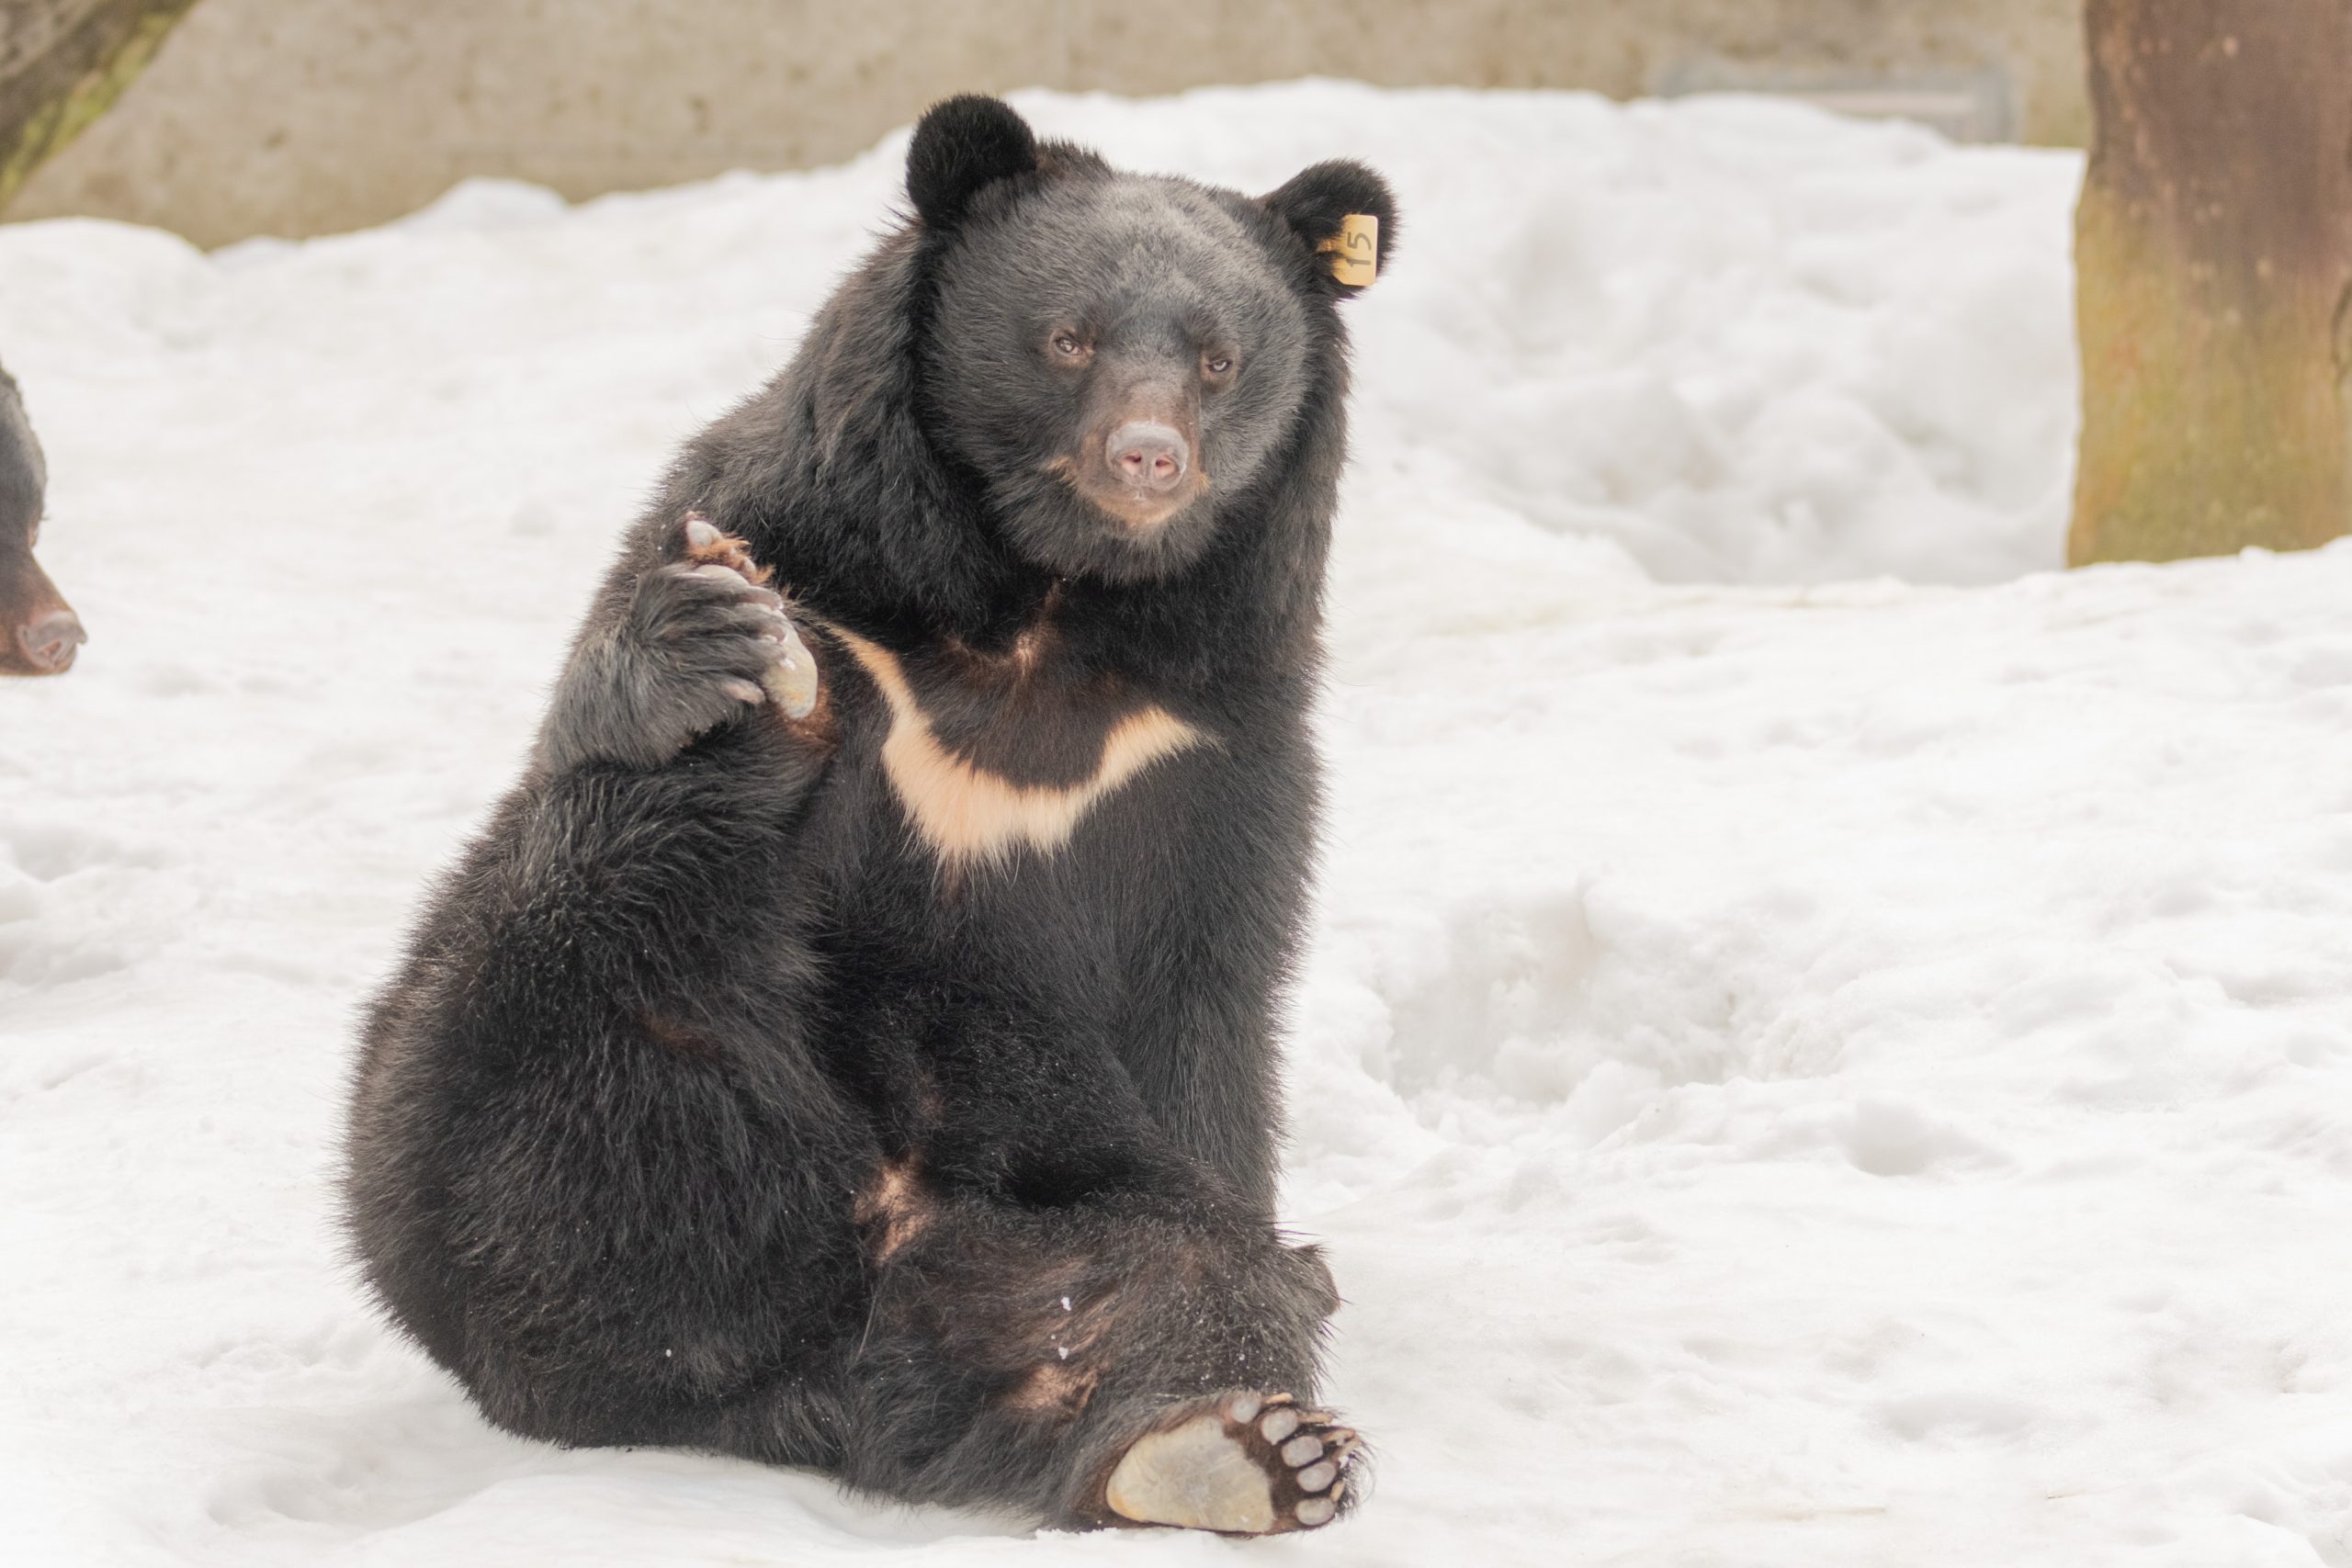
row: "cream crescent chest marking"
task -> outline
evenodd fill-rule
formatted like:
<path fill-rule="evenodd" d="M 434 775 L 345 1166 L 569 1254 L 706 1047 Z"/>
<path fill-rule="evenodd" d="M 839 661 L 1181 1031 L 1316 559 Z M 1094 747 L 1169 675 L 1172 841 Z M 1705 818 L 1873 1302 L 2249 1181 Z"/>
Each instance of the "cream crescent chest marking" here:
<path fill-rule="evenodd" d="M 1076 785 L 1020 785 L 954 755 L 937 739 L 896 656 L 843 627 L 827 626 L 874 680 L 890 712 L 890 727 L 880 751 L 885 772 L 910 823 L 944 863 L 954 864 L 1002 859 L 1022 844 L 1047 853 L 1062 848 L 1090 808 L 1154 763 L 1209 740 L 1208 736 L 1154 705 L 1125 716 L 1108 729 L 1094 773 Z"/>

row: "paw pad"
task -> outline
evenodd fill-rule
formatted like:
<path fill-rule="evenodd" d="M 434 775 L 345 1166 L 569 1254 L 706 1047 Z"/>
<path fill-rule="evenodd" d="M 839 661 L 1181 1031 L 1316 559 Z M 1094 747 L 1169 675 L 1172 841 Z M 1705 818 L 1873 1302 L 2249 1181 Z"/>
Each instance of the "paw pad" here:
<path fill-rule="evenodd" d="M 1297 1410 L 1287 1395 L 1239 1393 L 1147 1435 L 1129 1448 L 1110 1477 L 1104 1498 L 1113 1513 L 1129 1521 L 1242 1534 L 1268 1534 L 1320 1527 L 1335 1517 L 1347 1489 L 1346 1473 L 1361 1443 L 1353 1431 L 1336 1426 L 1329 1412 Z"/>

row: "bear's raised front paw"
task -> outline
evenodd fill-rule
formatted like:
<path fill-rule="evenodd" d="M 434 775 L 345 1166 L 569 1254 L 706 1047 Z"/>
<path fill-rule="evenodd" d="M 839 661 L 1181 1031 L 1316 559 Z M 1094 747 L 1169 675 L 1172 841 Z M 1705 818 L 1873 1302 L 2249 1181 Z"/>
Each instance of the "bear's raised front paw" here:
<path fill-rule="evenodd" d="M 765 587 L 773 572 L 753 561 L 746 541 L 725 533 L 698 513 L 688 513 L 684 523 L 684 560 L 681 568 L 665 568 L 741 597 L 741 601 L 768 611 L 771 618 L 756 626 L 756 649 L 766 660 L 753 681 L 728 686 L 730 694 L 746 703 L 756 704 L 763 694 L 788 718 L 804 718 L 814 709 L 819 687 L 816 663 L 784 610 L 784 600 Z"/>
<path fill-rule="evenodd" d="M 806 718 L 816 707 L 819 687 L 817 663 L 791 624 L 780 596 L 763 585 L 769 572 L 753 562 L 742 541 L 728 536 L 697 515 L 680 522 L 668 560 L 647 570 L 635 583 L 626 617 L 603 636 L 582 645 L 560 682 L 540 739 L 540 760 L 551 773 L 601 760 L 644 767 L 661 766 L 705 733 L 767 702 L 789 719 Z"/>
<path fill-rule="evenodd" d="M 1109 1477 L 1103 1499 L 1112 1513 L 1127 1521 L 1253 1536 L 1324 1526 L 1340 1511 L 1361 1449 L 1360 1438 L 1327 1412 L 1299 1410 L 1286 1393 L 1236 1393 L 1199 1404 L 1130 1445 Z"/>

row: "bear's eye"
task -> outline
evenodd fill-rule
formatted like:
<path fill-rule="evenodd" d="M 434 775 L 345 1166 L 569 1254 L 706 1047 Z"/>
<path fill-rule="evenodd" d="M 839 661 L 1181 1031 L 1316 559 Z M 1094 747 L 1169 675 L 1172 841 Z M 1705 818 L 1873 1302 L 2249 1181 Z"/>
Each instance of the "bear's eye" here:
<path fill-rule="evenodd" d="M 1052 340 L 1052 347 L 1058 356 L 1068 359 L 1076 359 L 1085 355 L 1087 346 L 1074 333 L 1061 332 L 1055 334 Z"/>
<path fill-rule="evenodd" d="M 1204 375 L 1211 378 L 1223 378 L 1230 375 L 1235 367 L 1235 357 L 1230 352 L 1214 351 L 1203 355 L 1203 370 Z"/>

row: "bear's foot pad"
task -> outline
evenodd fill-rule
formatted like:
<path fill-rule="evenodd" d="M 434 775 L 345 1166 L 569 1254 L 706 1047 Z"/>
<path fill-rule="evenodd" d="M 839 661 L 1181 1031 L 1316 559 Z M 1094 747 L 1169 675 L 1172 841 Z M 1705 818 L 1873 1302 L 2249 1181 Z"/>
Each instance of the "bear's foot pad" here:
<path fill-rule="evenodd" d="M 1329 1413 L 1298 1411 L 1285 1394 L 1238 1393 L 1223 1396 L 1207 1407 L 1144 1436 L 1127 1450 L 1109 1477 L 1104 1499 L 1111 1511 L 1129 1522 L 1261 1536 L 1318 1527 L 1335 1517 L 1347 1489 L 1347 1475 L 1360 1443 L 1355 1432 L 1335 1425 Z"/>

